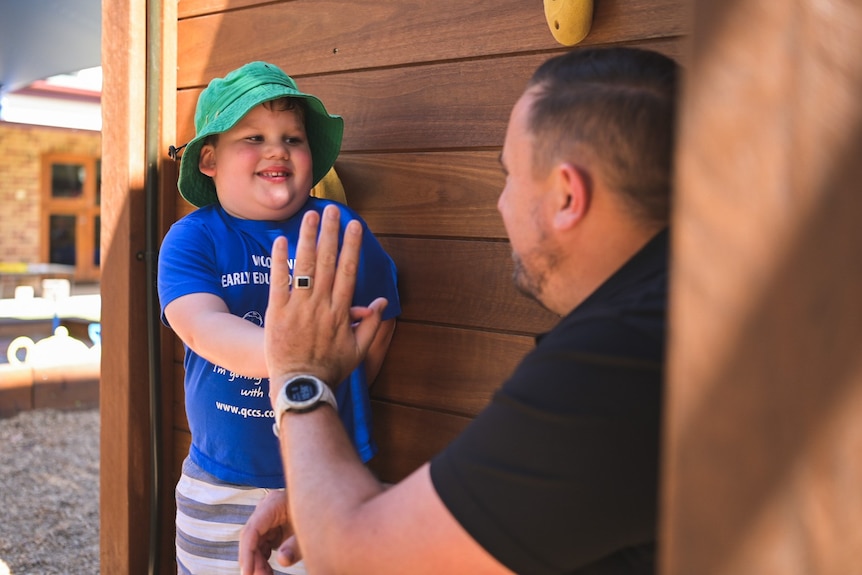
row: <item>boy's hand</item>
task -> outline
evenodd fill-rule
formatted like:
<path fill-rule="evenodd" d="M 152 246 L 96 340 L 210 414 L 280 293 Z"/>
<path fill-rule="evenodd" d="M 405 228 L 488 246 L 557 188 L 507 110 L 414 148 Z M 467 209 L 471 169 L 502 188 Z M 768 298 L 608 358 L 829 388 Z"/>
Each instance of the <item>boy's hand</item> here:
<path fill-rule="evenodd" d="M 381 323 L 381 315 L 388 302 L 380 297 L 367 307 L 351 307 L 358 269 L 362 229 L 360 222 L 352 221 L 347 225 L 340 256 L 338 250 L 340 213 L 337 206 L 331 205 L 325 208 L 318 238 L 319 214 L 310 210 L 303 218 L 296 251 L 294 277 L 306 276 L 311 278 L 311 288 L 290 288 L 290 275 L 287 264 L 287 240 L 281 236 L 273 243 L 270 293 L 265 322 L 265 352 L 268 371 L 272 382 L 270 396 L 274 398 L 286 378 L 299 374 L 315 375 L 333 387 L 345 379 L 359 364 L 365 356 Z"/>

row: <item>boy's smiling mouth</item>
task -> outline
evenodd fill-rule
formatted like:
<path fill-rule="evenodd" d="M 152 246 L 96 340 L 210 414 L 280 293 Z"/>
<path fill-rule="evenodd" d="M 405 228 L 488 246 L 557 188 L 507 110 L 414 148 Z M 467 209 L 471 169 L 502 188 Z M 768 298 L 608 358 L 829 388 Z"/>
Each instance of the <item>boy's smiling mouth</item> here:
<path fill-rule="evenodd" d="M 260 176 L 268 178 L 285 178 L 290 176 L 290 171 L 274 171 L 268 170 L 266 171 L 257 172 Z"/>

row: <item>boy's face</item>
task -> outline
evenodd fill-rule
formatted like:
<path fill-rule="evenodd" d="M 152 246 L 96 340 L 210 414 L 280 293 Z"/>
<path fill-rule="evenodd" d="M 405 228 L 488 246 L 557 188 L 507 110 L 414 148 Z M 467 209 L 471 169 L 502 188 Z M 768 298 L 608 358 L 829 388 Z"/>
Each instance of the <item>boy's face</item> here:
<path fill-rule="evenodd" d="M 312 159 L 303 120 L 295 110 L 271 110 L 259 104 L 229 130 L 220 134 L 216 143 L 204 145 L 200 152 L 199 170 L 213 179 L 220 204 L 230 214 L 238 218 L 254 220 L 283 220 L 295 214 L 307 199 L 312 185 Z"/>

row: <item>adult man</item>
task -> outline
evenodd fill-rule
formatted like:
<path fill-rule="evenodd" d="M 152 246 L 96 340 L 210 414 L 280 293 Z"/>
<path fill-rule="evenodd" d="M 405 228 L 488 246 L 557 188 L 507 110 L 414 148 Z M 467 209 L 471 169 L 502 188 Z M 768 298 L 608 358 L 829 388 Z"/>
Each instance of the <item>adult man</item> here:
<path fill-rule="evenodd" d="M 530 573 L 635 574 L 654 573 L 659 430 L 666 302 L 669 195 L 678 68 L 670 59 L 652 52 L 618 48 L 606 50 L 577 50 L 550 60 L 538 69 L 512 111 L 501 156 L 507 182 L 498 203 L 513 250 L 516 286 L 564 319 L 525 358 L 476 420 L 444 451 L 400 483 L 386 490 L 355 458 L 331 408 L 314 400 L 321 407 L 308 411 L 294 410 L 275 382 L 312 389 L 320 385 L 309 375 L 330 383 L 357 364 L 370 342 L 386 302 L 377 300 L 367 308 L 349 310 L 358 233 L 355 227 L 346 234 L 341 258 L 335 268 L 334 214 L 324 212 L 316 248 L 317 216 L 310 216 L 300 235 L 295 273 L 315 277 L 313 289 L 287 291 L 283 239 L 274 245 L 271 295 L 266 321 L 266 352 L 287 475 L 288 503 L 280 492 L 261 504 L 246 526 L 239 551 L 244 573 L 265 572 L 265 556 L 295 529 L 298 537 L 282 546 L 283 557 L 297 558 L 300 546 L 310 573 L 437 574 Z"/>

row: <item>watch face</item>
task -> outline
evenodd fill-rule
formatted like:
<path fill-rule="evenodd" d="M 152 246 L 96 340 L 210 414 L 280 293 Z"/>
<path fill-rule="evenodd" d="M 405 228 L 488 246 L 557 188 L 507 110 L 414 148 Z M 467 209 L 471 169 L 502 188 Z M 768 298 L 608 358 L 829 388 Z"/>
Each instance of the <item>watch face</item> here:
<path fill-rule="evenodd" d="M 285 392 L 288 399 L 292 402 L 304 402 L 315 398 L 318 394 L 318 387 L 314 381 L 306 379 L 300 379 L 292 382 L 286 387 Z"/>

